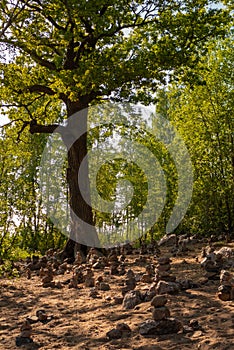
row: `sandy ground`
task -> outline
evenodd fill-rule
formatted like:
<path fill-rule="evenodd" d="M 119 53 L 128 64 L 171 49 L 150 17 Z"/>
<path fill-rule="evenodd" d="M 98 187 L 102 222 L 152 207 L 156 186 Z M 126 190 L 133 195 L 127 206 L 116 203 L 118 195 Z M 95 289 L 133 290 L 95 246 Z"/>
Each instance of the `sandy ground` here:
<path fill-rule="evenodd" d="M 89 296 L 89 289 L 82 284 L 79 289 L 69 289 L 66 284 L 62 289 L 42 288 L 40 278 L 35 275 L 29 280 L 23 276 L 14 280 L 0 279 L 0 350 L 29 349 L 37 349 L 46 350 L 61 349 L 65 350 L 72 349 L 123 349 L 146 350 L 180 350 L 197 349 L 206 350 L 210 349 L 225 350 L 234 349 L 234 301 L 224 302 L 218 299 L 217 292 L 219 284 L 218 280 L 208 280 L 204 278 L 205 274 L 196 258 L 200 254 L 202 245 L 198 244 L 189 252 L 180 257 L 172 257 L 172 273 L 179 279 L 188 278 L 199 284 L 198 288 L 186 290 L 174 295 L 168 295 L 168 306 L 171 312 L 171 316 L 180 319 L 185 326 L 193 319 L 198 321 L 201 329 L 188 333 L 184 332 L 162 336 L 146 337 L 140 335 L 138 327 L 140 323 L 151 317 L 150 301 L 140 304 L 132 310 L 124 310 L 122 305 L 114 305 L 113 296 L 121 295 L 121 288 L 124 277 L 104 275 L 105 282 L 110 283 L 111 291 L 100 291 L 101 299 L 94 299 Z M 21 325 L 25 318 L 36 314 L 38 309 L 44 309 L 48 315 L 53 315 L 52 320 L 46 324 L 38 322 L 32 325 L 33 329 L 33 343 L 16 348 L 15 339 L 19 334 Z M 127 323 L 133 332 L 130 337 L 110 341 L 105 334 L 120 322 Z M 127 256 L 127 268 L 131 268 L 136 273 L 145 270 L 134 263 L 136 256 Z M 137 289 L 142 290 L 150 286 L 138 281 Z M 65 275 L 56 277 L 57 280 L 69 279 L 71 272 Z M 166 249 L 161 251 L 161 256 L 170 255 Z M 101 270 L 95 271 L 95 276 L 103 275 Z M 149 260 L 154 261 L 153 257 L 148 256 Z"/>

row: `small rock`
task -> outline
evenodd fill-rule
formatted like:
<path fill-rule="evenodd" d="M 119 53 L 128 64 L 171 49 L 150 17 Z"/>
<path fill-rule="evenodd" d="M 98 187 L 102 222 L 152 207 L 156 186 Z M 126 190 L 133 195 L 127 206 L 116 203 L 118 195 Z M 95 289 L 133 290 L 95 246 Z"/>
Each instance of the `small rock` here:
<path fill-rule="evenodd" d="M 141 279 L 141 282 L 144 283 L 152 283 L 152 277 L 148 274 L 144 274 Z"/>
<path fill-rule="evenodd" d="M 168 308 L 164 306 L 160 307 L 158 307 L 153 310 L 152 315 L 153 319 L 156 321 L 162 320 L 170 316 L 170 312 Z"/>
<path fill-rule="evenodd" d="M 167 298 L 163 295 L 157 295 L 152 299 L 151 304 L 151 305 L 157 308 L 157 307 L 161 307 L 165 305 L 167 302 Z"/>
<path fill-rule="evenodd" d="M 130 335 L 131 334 L 131 330 L 129 326 L 125 323 L 119 323 L 118 325 L 117 323 L 116 329 L 121 331 L 122 332 L 122 336 L 126 337 Z"/>
<path fill-rule="evenodd" d="M 169 271 L 171 269 L 171 265 L 169 264 L 165 264 L 161 265 L 163 264 L 158 264 L 156 267 L 159 272 Z"/>
<path fill-rule="evenodd" d="M 133 309 L 136 305 L 140 304 L 142 300 L 141 297 L 141 293 L 139 291 L 135 290 L 133 291 L 129 291 L 125 296 L 123 300 L 123 307 L 126 309 Z"/>
<path fill-rule="evenodd" d="M 25 338 L 18 336 L 16 338 L 16 346 L 19 347 L 26 344 L 32 343 L 34 341 L 30 338 Z"/>
<path fill-rule="evenodd" d="M 89 297 L 96 298 L 101 298 L 100 295 L 96 289 L 97 288 L 91 288 L 89 295 Z"/>
<path fill-rule="evenodd" d="M 156 293 L 159 294 L 171 294 L 178 293 L 180 290 L 180 285 L 178 283 L 172 282 L 159 281 L 156 287 Z"/>
<path fill-rule="evenodd" d="M 109 291 L 110 289 L 110 285 L 108 283 L 102 282 L 101 282 L 99 286 L 99 289 L 103 291 Z"/>
<path fill-rule="evenodd" d="M 150 319 L 146 320 L 145 322 L 141 323 L 139 329 L 139 333 L 142 335 L 160 335 L 177 333 L 182 329 L 183 329 L 182 323 L 178 320 L 174 318 L 168 318 L 163 320 L 157 321 Z"/>
<path fill-rule="evenodd" d="M 120 339 L 122 336 L 122 331 L 118 329 L 113 329 L 110 331 L 106 333 L 108 334 L 106 334 L 109 339 Z"/>
<path fill-rule="evenodd" d="M 47 316 L 44 310 L 37 310 L 36 312 L 36 316 L 37 316 L 39 321 L 43 323 L 46 323 L 47 319 Z"/>

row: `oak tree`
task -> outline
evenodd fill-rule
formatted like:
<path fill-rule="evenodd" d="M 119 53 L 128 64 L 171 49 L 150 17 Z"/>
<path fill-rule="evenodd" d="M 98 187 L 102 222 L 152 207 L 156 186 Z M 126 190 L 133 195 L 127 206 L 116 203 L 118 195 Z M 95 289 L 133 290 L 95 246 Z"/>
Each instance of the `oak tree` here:
<path fill-rule="evenodd" d="M 158 86 L 164 82 L 169 71 L 174 74 L 181 73 L 187 67 L 194 68 L 206 50 L 205 43 L 209 38 L 225 34 L 225 27 L 229 20 L 228 1 L 224 1 L 224 7 L 211 6 L 221 2 L 205 0 L 172 0 L 121 0 L 117 1 L 103 0 L 98 1 L 90 0 L 5 0 L 1 2 L 0 13 L 1 35 L 0 39 L 1 59 L 0 67 L 1 71 L 2 104 L 11 109 L 16 109 L 22 120 L 18 126 L 26 132 L 28 128 L 31 133 L 51 133 L 57 130 L 58 117 L 66 119 L 68 127 L 73 114 L 87 108 L 90 104 L 99 103 L 105 99 L 149 103 Z M 87 153 L 87 133 L 83 133 L 81 137 L 68 147 L 68 159 L 67 180 L 70 192 L 71 222 L 71 235 L 82 236 L 82 228 L 77 225 L 76 215 L 84 222 L 89 223 L 93 228 L 89 234 L 90 245 L 98 245 L 98 238 L 95 230 L 92 209 L 82 197 L 78 182 L 79 166 Z M 69 239 L 64 252 L 68 256 L 72 256 L 75 243 Z M 86 164 L 87 175 L 85 187 L 89 190 L 88 175 L 88 164 Z M 62 135 L 65 144 L 67 138 Z M 48 119 L 48 110 L 51 115 Z"/>

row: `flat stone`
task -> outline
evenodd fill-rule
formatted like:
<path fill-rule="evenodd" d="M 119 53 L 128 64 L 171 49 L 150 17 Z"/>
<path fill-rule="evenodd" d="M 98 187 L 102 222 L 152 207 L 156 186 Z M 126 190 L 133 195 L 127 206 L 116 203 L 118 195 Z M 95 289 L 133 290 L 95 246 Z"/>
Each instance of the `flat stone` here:
<path fill-rule="evenodd" d="M 38 322 L 39 321 L 37 316 L 33 316 L 35 315 L 28 317 L 27 319 L 30 324 L 33 324 Z"/>
<path fill-rule="evenodd" d="M 99 261 L 98 261 L 91 266 L 95 269 L 103 269 L 105 266 L 105 264 Z"/>
<path fill-rule="evenodd" d="M 156 321 L 162 320 L 170 316 L 170 312 L 168 308 L 164 306 L 160 307 L 158 307 L 153 310 L 152 315 L 153 319 Z"/>
<path fill-rule="evenodd" d="M 172 282 L 159 281 L 156 287 L 156 293 L 159 294 L 174 294 L 179 292 L 180 290 L 180 285 L 178 283 Z"/>
<path fill-rule="evenodd" d="M 158 264 L 163 265 L 170 264 L 171 263 L 171 259 L 168 257 L 161 257 L 157 259 L 158 263 Z"/>
<path fill-rule="evenodd" d="M 177 333 L 182 329 L 183 329 L 182 323 L 178 320 L 174 318 L 168 318 L 163 320 L 157 321 L 150 319 L 149 319 L 139 325 L 139 333 L 142 335 L 160 335 Z"/>
<path fill-rule="evenodd" d="M 167 298 L 163 295 L 158 295 L 154 296 L 154 297 L 151 302 L 151 305 L 157 308 L 157 307 L 161 307 L 165 305 L 167 302 Z"/>
<path fill-rule="evenodd" d="M 156 267 L 159 272 L 169 271 L 171 269 L 171 265 L 169 264 L 162 264 L 164 265 L 158 264 Z"/>

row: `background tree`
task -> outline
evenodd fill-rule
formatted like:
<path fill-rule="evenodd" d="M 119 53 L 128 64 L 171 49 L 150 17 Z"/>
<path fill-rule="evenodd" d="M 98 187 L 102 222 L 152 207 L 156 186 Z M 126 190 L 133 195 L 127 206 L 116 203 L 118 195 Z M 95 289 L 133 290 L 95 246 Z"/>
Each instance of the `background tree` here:
<path fill-rule="evenodd" d="M 61 247 L 65 240 L 63 235 L 58 232 L 46 215 L 45 208 L 42 207 L 42 202 L 37 179 L 37 173 L 40 162 L 41 153 L 45 145 L 45 139 L 44 135 L 33 136 L 28 133 L 21 134 L 21 141 L 17 140 L 19 136 L 19 126 L 10 124 L 1 131 L 0 140 L 1 147 L 0 162 L 0 260 L 1 261 L 18 259 L 30 253 L 41 252 L 42 254 L 49 248 Z"/>
<path fill-rule="evenodd" d="M 2 27 L 0 43 L 2 54 L 10 55 L 10 59 L 1 62 L 1 73 L 2 101 L 9 106 L 14 105 L 19 115 L 27 115 L 22 122 L 23 126 L 30 125 L 30 133 L 52 133 L 56 128 L 57 124 L 48 124 L 47 111 L 50 110 L 50 122 L 55 122 L 64 110 L 69 126 L 70 116 L 94 103 L 98 103 L 107 97 L 116 100 L 140 101 L 147 103 L 152 100 L 152 95 L 165 79 L 165 71 L 170 71 L 176 74 L 183 71 L 186 66 L 195 67 L 206 50 L 204 44 L 207 39 L 213 36 L 223 35 L 228 21 L 228 11 L 224 8 L 210 8 L 217 1 L 157 1 L 143 0 L 110 2 L 106 0 L 97 1 L 55 0 L 44 1 L 40 0 L 19 0 L 15 2 L 5 0 L 0 9 L 0 19 Z M 77 177 L 80 164 L 87 153 L 87 134 L 85 133 L 68 149 L 68 161 L 67 178 L 70 194 L 70 205 L 75 215 L 71 214 L 71 235 L 82 236 L 82 228 L 77 226 L 76 215 L 94 227 L 92 209 L 84 200 L 80 192 Z M 98 245 L 98 238 L 94 228 L 89 234 L 90 245 Z M 73 255 L 74 243 L 69 239 L 65 252 L 67 256 Z M 88 176 L 84 180 L 87 191 L 89 187 Z M 54 104 L 59 107 L 53 112 Z M 88 163 L 86 169 L 88 175 Z"/>
<path fill-rule="evenodd" d="M 194 233 L 219 235 L 224 234 L 228 239 L 233 238 L 234 230 L 234 203 L 233 199 L 234 187 L 234 138 L 233 134 L 234 126 L 234 106 L 233 102 L 234 84 L 233 66 L 234 62 L 233 45 L 233 33 L 228 38 L 222 41 L 214 41 L 210 44 L 208 56 L 200 63 L 199 80 L 200 84 L 196 86 L 186 85 L 180 85 L 171 90 L 167 95 L 167 115 L 175 124 L 177 128 L 182 134 L 189 150 L 194 168 L 195 177 L 193 199 L 185 220 L 180 228 Z"/>

